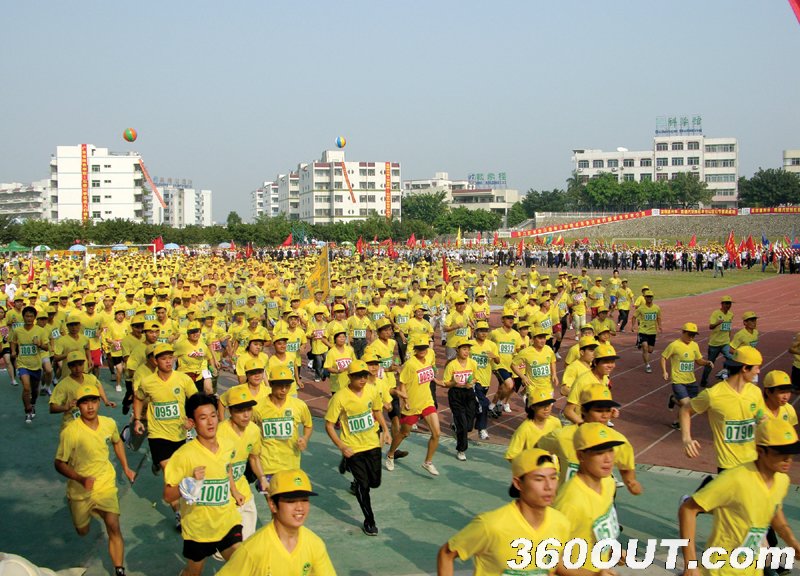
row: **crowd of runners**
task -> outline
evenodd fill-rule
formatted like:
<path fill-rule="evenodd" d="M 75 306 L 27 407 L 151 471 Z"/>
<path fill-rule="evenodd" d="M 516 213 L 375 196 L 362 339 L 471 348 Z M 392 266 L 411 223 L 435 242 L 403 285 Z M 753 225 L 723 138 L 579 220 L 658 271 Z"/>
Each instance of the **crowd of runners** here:
<path fill-rule="evenodd" d="M 596 569 L 589 557 L 582 568 L 538 569 L 529 546 L 547 538 L 583 538 L 589 545 L 621 535 L 613 499 L 618 486 L 637 496 L 645 490 L 636 477 L 633 447 L 613 425 L 621 406 L 613 399 L 611 382 L 616 365 L 615 337 L 627 330 L 635 333 L 643 378 L 662 378 L 673 385 L 668 403 L 688 457 L 697 457 L 701 448 L 691 434 L 691 415 L 708 414 L 719 472 L 680 505 L 680 532 L 692 541 L 683 551 L 685 561 L 696 561 L 695 520 L 698 513 L 714 512 L 714 528 L 707 546 L 756 548 L 777 542 L 776 533 L 800 555 L 800 548 L 781 510 L 793 454 L 800 451 L 791 396 L 800 386 L 800 333 L 790 342 L 791 374 L 776 369 L 761 377 L 757 311 L 734 311 L 735 302 L 725 295 L 707 319 L 693 318 L 683 324 L 680 338 L 656 345 L 662 334 L 662 311 L 650 286 L 631 287 L 617 269 L 606 277 L 562 269 L 551 276 L 532 267 L 451 265 L 445 275 L 441 262 L 402 263 L 381 258 L 340 258 L 330 262 L 329 289 L 306 290 L 318 260 L 314 253 L 302 258 L 274 261 L 174 257 L 159 259 L 130 255 L 103 260 L 57 262 L 44 282 L 28 282 L 25 271 L 9 270 L 0 289 L 2 355 L 10 384 L 21 391 L 20 426 L 36 426 L 38 398 L 49 395 L 49 412 L 63 415 L 54 468 L 67 479 L 67 501 L 76 532 L 87 534 L 92 514 L 104 521 L 116 576 L 126 574 L 115 468 L 108 457 L 110 445 L 128 481 L 136 480 L 125 453 L 147 443 L 154 474 L 164 474 L 163 500 L 171 505 L 183 541 L 184 575 L 199 575 L 209 557 L 227 561 L 220 574 L 334 574 L 324 542 L 303 526 L 313 492 L 303 455 L 315 426 L 302 389 L 312 380 L 329 394 L 324 431 L 341 454 L 338 470 L 352 478 L 350 489 L 363 513 L 363 534 L 380 534 L 370 498 L 385 472 L 398 474 L 404 438 L 419 427 L 430 435 L 422 468 L 436 478 L 440 434 L 438 388 L 446 389 L 458 461 L 467 460 L 470 434 L 488 440 L 490 421 L 513 411 L 511 399 L 520 396 L 526 417 L 508 442 L 510 504 L 479 516 L 444 544 L 437 559 L 440 574 L 452 574 L 454 558 L 475 558 L 476 573 L 613 574 L 613 569 Z M 99 412 L 118 409 L 103 387 L 123 393 L 120 409 L 131 421 L 120 433 L 114 420 Z M 265 496 L 273 518 L 257 531 L 256 497 Z M 705 356 L 694 339 L 701 330 L 710 334 Z M 502 311 L 493 315 L 488 298 L 502 295 Z M 552 405 L 563 396 L 567 405 L 557 417 Z"/>

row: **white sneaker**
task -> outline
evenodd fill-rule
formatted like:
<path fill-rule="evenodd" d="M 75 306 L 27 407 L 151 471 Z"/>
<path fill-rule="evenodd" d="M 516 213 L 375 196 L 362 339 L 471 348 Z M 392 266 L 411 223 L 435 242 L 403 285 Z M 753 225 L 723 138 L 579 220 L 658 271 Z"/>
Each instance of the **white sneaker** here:
<path fill-rule="evenodd" d="M 561 356 L 557 351 L 555 355 L 557 360 L 562 360 L 562 357 Z"/>
<path fill-rule="evenodd" d="M 387 457 L 385 463 L 386 469 L 389 471 L 394 471 L 395 467 L 394 458 Z"/>
<path fill-rule="evenodd" d="M 512 411 L 510 405 L 510 403 L 505 403 L 503 409 L 503 411 L 507 413 L 511 413 Z"/>
<path fill-rule="evenodd" d="M 652 369 L 650 364 L 647 364 L 645 367 L 645 372 L 648 373 L 652 373 Z"/>
<path fill-rule="evenodd" d="M 621 488 L 625 487 L 625 483 L 619 480 L 617 480 L 616 479 L 615 484 L 617 488 Z"/>
<path fill-rule="evenodd" d="M 612 421 L 608 421 L 607 426 L 613 428 L 615 427 L 614 423 Z"/>
<path fill-rule="evenodd" d="M 456 458 L 460 461 L 466 461 L 467 459 L 465 452 L 461 451 L 458 451 L 456 455 Z"/>
<path fill-rule="evenodd" d="M 313 361 L 309 361 L 307 364 L 308 369 L 313 369 Z"/>
<path fill-rule="evenodd" d="M 487 431 L 484 429 L 479 431 L 479 437 L 481 440 L 485 440 L 489 439 L 489 435 Z"/>
<path fill-rule="evenodd" d="M 32 422 L 32 418 L 33 418 L 31 413 L 26 413 L 25 418 L 25 424 L 31 424 Z M 424 467 L 424 464 L 423 465 Z"/>
<path fill-rule="evenodd" d="M 117 384 L 115 387 L 116 392 L 122 392 L 122 388 L 121 385 Z"/>
<path fill-rule="evenodd" d="M 422 462 L 422 467 L 432 475 L 438 477 L 439 473 L 435 466 L 432 462 Z M 465 455 L 463 459 L 466 459 Z"/>

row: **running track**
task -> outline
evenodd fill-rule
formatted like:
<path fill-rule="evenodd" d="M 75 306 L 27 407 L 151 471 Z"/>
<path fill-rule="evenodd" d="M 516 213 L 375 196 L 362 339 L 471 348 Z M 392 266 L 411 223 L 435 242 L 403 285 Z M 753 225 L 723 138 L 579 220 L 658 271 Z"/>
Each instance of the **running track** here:
<path fill-rule="evenodd" d="M 800 310 L 797 296 L 800 292 L 800 276 L 782 275 L 728 289 L 699 295 L 655 302 L 661 306 L 663 334 L 659 334 L 655 351 L 651 356 L 652 374 L 645 374 L 640 351 L 635 348 L 635 335 L 629 331 L 617 335 L 612 342 L 621 357 L 612 376 L 614 398 L 622 404 L 620 419 L 616 420 L 617 430 L 625 435 L 634 447 L 638 463 L 709 472 L 716 471 L 714 451 L 706 415 L 695 416 L 692 422 L 692 435 L 701 443 L 701 456 L 695 460 L 684 456 L 679 432 L 669 426 L 677 417 L 666 408 L 671 386 L 662 380 L 660 367 L 660 354 L 669 342 L 679 337 L 681 324 L 688 321 L 697 323 L 700 331 L 696 339 L 705 358 L 707 353 L 708 319 L 712 311 L 718 308 L 721 296 L 730 294 L 733 298 L 734 332 L 742 327 L 741 317 L 743 312 L 753 310 L 758 314 L 759 348 L 764 358 L 762 377 L 768 370 L 779 369 L 790 372 L 792 360 L 787 350 L 795 333 L 800 330 Z M 490 442 L 505 444 L 524 417 L 522 398 L 515 395 L 511 414 L 503 414 L 499 420 L 489 419 Z M 323 416 L 328 402 L 327 383 L 310 383 L 306 372 L 306 386 L 301 395 L 315 416 Z M 451 421 L 445 389 L 440 389 L 438 395 L 442 434 L 452 434 L 449 427 Z M 800 484 L 800 469 L 792 467 L 792 483 Z M 571 331 L 561 348 L 564 353 L 574 342 Z M 564 408 L 565 401 L 562 397 L 556 404 L 554 414 Z M 492 312 L 492 326 L 499 325 L 499 312 Z M 437 357 L 443 365 L 444 351 L 437 344 Z M 723 366 L 719 358 L 711 377 Z M 471 437 L 477 440 L 477 432 L 472 432 Z M 563 371 L 563 363 L 559 362 L 559 372 Z M 702 368 L 697 371 L 698 382 Z M 493 384 L 489 394 L 497 387 Z"/>

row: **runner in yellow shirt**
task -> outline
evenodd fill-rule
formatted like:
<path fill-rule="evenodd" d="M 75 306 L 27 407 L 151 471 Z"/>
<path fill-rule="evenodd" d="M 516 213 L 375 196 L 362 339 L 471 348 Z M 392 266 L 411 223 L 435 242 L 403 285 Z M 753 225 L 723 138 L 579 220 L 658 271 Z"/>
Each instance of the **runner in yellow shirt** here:
<path fill-rule="evenodd" d="M 493 361 L 493 366 L 498 382 L 498 390 L 489 406 L 490 414 L 497 419 L 502 411 L 511 412 L 509 400 L 514 388 L 513 373 L 511 369 L 512 361 L 517 352 L 523 348 L 523 342 L 519 334 L 513 327 L 516 317 L 513 313 L 504 311 L 501 320 L 501 327 L 494 329 L 490 334 L 490 339 L 498 346 L 499 361 Z"/>
<path fill-rule="evenodd" d="M 527 347 L 517 354 L 512 361 L 512 370 L 521 380 L 525 388 L 526 397 L 534 397 L 534 390 L 544 390 L 552 396 L 559 383 L 556 367 L 556 361 L 555 354 L 551 348 L 545 344 L 548 334 L 546 330 L 541 327 L 534 331 L 532 346 Z"/>
<path fill-rule="evenodd" d="M 670 343 L 661 354 L 661 365 L 664 382 L 672 381 L 672 392 L 669 397 L 668 404 L 668 409 L 672 410 L 677 405 L 687 404 L 698 395 L 699 391 L 695 375 L 695 363 L 705 367 L 711 363 L 703 359 L 698 346 L 694 339 L 699 331 L 696 324 L 687 321 L 682 327 L 682 333 L 680 338 Z M 679 430 L 679 423 L 676 419 L 671 426 Z M 670 363 L 670 372 L 667 371 L 667 363 L 668 359 Z"/>
<path fill-rule="evenodd" d="M 731 332 L 733 318 L 733 314 L 731 308 L 733 302 L 731 296 L 723 296 L 721 300 L 720 308 L 711 313 L 709 321 L 709 329 L 711 333 L 709 337 L 707 356 L 712 365 L 704 368 L 701 379 L 700 385 L 705 388 L 708 384 L 708 379 L 713 367 L 713 365 L 720 354 L 724 356 L 725 361 L 730 360 L 731 356 L 730 348 Z M 727 373 L 723 366 L 723 370 L 716 375 L 722 379 L 727 378 Z"/>
<path fill-rule="evenodd" d="M 363 530 L 366 535 L 376 536 L 378 531 L 371 503 L 370 490 L 379 487 L 381 482 L 381 442 L 389 444 L 391 440 L 388 427 L 384 419 L 382 398 L 379 390 L 367 382 L 370 373 L 367 364 L 362 360 L 353 360 L 348 369 L 349 384 L 335 393 L 328 406 L 325 417 L 327 434 L 345 458 L 345 468 L 353 474 L 354 481 L 351 485 L 351 490 L 354 494 L 364 515 Z M 336 433 L 335 423 L 340 425 L 340 434 Z"/>
<path fill-rule="evenodd" d="M 710 559 L 723 561 L 723 566 L 715 569 L 688 568 L 683 571 L 685 576 L 754 576 L 763 574 L 754 561 L 747 569 L 731 567 L 729 553 L 740 547 L 752 549 L 754 558 L 759 558 L 766 539 L 771 547 L 777 545 L 777 538 L 769 535 L 770 526 L 796 554 L 800 554 L 800 545 L 786 519 L 782 505 L 790 487 L 789 471 L 795 454 L 800 453 L 800 441 L 794 428 L 787 422 L 780 419 L 767 418 L 758 425 L 755 434 L 756 460 L 736 466 L 720 475 L 682 503 L 679 512 L 680 537 L 689 541 L 683 549 L 684 564 L 697 566 L 696 526 L 698 513 L 713 513 L 713 522 L 710 536 L 706 542 L 706 550 L 715 547 L 718 552 Z M 776 573 L 789 573 L 788 568 L 780 568 Z"/>
<path fill-rule="evenodd" d="M 356 314 L 347 319 L 348 336 L 355 353 L 357 359 L 361 359 L 368 344 L 373 338 L 373 323 L 367 315 L 367 306 L 368 302 L 362 301 L 355 305 Z"/>
<path fill-rule="evenodd" d="M 187 399 L 185 409 L 188 423 L 196 430 L 196 439 L 182 445 L 171 457 L 165 468 L 163 498 L 168 502 L 179 500 L 182 520 L 183 556 L 188 561 L 182 572 L 183 576 L 201 576 L 206 558 L 218 552 L 224 559 L 228 560 L 242 541 L 241 517 L 236 508 L 245 504 L 245 497 L 239 491 L 233 477 L 233 467 L 236 455 L 235 443 L 229 438 L 218 435 L 219 423 L 215 397 L 202 394 L 195 394 Z"/>
<path fill-rule="evenodd" d="M 489 324 L 485 321 L 478 321 L 475 326 L 475 342 L 471 349 L 471 358 L 476 361 L 475 383 L 474 390 L 478 405 L 475 424 L 481 440 L 486 440 L 490 437 L 487 431 L 490 401 L 487 396 L 492 380 L 492 363 L 500 361 L 497 344 L 488 339 L 489 333 Z"/>
<path fill-rule="evenodd" d="M 577 474 L 561 488 L 553 506 L 565 515 L 571 523 L 570 537 L 584 539 L 590 551 L 598 541 L 605 539 L 618 539 L 621 533 L 614 504 L 616 490 L 612 472 L 615 454 L 614 448 L 625 443 L 622 436 L 598 421 L 580 425 L 574 435 L 574 445 L 579 463 Z M 604 571 L 596 569 L 592 563 L 591 554 L 587 554 L 583 568 L 593 573 L 605 574 L 614 574 L 614 571 Z M 607 561 L 610 554 L 607 549 L 601 555 L 602 560 Z"/>
<path fill-rule="evenodd" d="M 75 404 L 80 416 L 62 430 L 55 459 L 55 469 L 69 480 L 67 487 L 67 497 L 74 527 L 80 536 L 88 535 L 92 513 L 98 515 L 104 522 L 108 537 L 108 549 L 116 576 L 125 576 L 124 559 L 124 543 L 119 522 L 120 511 L 117 493 L 115 470 L 109 459 L 108 445 L 112 445 L 126 477 L 132 483 L 137 475 L 128 466 L 124 445 L 120 437 L 114 419 L 98 415 L 100 396 L 99 390 L 94 385 L 84 384 L 76 392 Z"/>
<path fill-rule="evenodd" d="M 50 414 L 63 413 L 62 419 L 61 430 L 65 429 L 67 425 L 80 417 L 80 413 L 77 407 L 77 394 L 82 387 L 87 385 L 96 387 L 100 398 L 107 407 L 116 407 L 116 403 L 109 401 L 105 394 L 101 383 L 94 375 L 85 373 L 86 358 L 83 352 L 73 351 L 68 354 L 64 363 L 69 371 L 69 375 L 61 379 L 50 398 L 49 409 Z"/>
<path fill-rule="evenodd" d="M 763 384 L 763 394 L 766 407 L 766 416 L 770 418 L 775 418 L 784 420 L 793 426 L 797 426 L 798 422 L 798 418 L 794 406 L 789 403 L 793 391 L 790 377 L 786 372 L 779 370 L 773 370 L 766 374 Z"/>
<path fill-rule="evenodd" d="M 475 342 L 465 337 L 460 337 L 453 341 L 457 356 L 446 364 L 443 377 L 443 384 L 448 390 L 448 403 L 452 414 L 454 431 L 456 435 L 456 458 L 461 461 L 465 461 L 468 447 L 468 434 L 472 430 L 475 420 L 477 405 L 474 389 L 476 375 L 478 368 L 476 361 L 471 357 L 471 349 Z"/>
<path fill-rule="evenodd" d="M 641 347 L 643 360 L 646 373 L 651 373 L 650 356 L 654 349 L 657 333 L 662 331 L 662 319 L 661 310 L 659 306 L 653 303 L 654 293 L 649 290 L 644 293 L 645 301 L 644 305 L 638 306 L 634 315 L 634 324 L 638 327 L 637 345 Z"/>
<path fill-rule="evenodd" d="M 581 395 L 584 390 L 593 386 L 600 385 L 608 388 L 610 375 L 616 367 L 616 362 L 619 358 L 614 348 L 608 344 L 600 344 L 595 349 L 591 370 L 584 372 L 578 376 L 570 389 L 567 399 L 567 404 L 563 413 L 565 417 L 575 424 L 579 424 L 584 421 L 580 413 Z M 619 412 L 615 407 L 613 418 L 618 418 Z M 608 424 L 613 428 L 613 423 Z"/>
<path fill-rule="evenodd" d="M 548 434 L 554 430 L 562 427 L 561 421 L 552 414 L 552 409 L 555 399 L 548 395 L 546 391 L 540 389 L 535 391 L 533 396 L 529 397 L 529 402 L 526 407 L 526 419 L 517 427 L 510 440 L 504 457 L 510 461 L 526 450 L 535 448 L 540 438 Z"/>
<path fill-rule="evenodd" d="M 219 576 L 261 576 L 268 574 L 275 576 L 295 576 L 299 574 L 310 576 L 337 576 L 324 543 L 317 535 L 303 526 L 310 509 L 309 496 L 316 496 L 307 475 L 301 469 L 276 473 L 270 481 L 268 502 L 273 519 L 241 545 L 219 572 Z"/>
<path fill-rule="evenodd" d="M 757 316 L 755 312 L 749 311 L 743 314 L 743 321 L 744 327 L 735 333 L 730 343 L 731 353 L 737 348 L 744 345 L 757 348 L 759 340 L 759 332 L 757 329 Z"/>
<path fill-rule="evenodd" d="M 572 314 L 572 324 L 575 331 L 575 340 L 579 339 L 582 329 L 586 323 L 586 297 L 583 286 L 580 284 L 576 284 L 574 293 L 570 296 L 570 307 Z"/>
<path fill-rule="evenodd" d="M 622 278 L 620 282 L 620 286 L 617 290 L 616 295 L 617 298 L 616 305 L 618 312 L 616 332 L 624 333 L 625 328 L 628 324 L 630 309 L 634 298 L 633 293 L 628 286 L 628 281 L 626 278 Z"/>
<path fill-rule="evenodd" d="M 341 325 L 333 336 L 332 347 L 328 351 L 323 366 L 326 372 L 323 374 L 330 377 L 330 393 L 334 394 L 346 386 L 349 380 L 348 375 L 348 368 L 352 361 L 356 359 L 354 350 L 347 342 L 347 336 L 346 327 Z"/>
<path fill-rule="evenodd" d="M 16 361 L 17 372 L 22 385 L 22 400 L 25 413 L 25 423 L 30 424 L 35 416 L 35 404 L 39 394 L 39 386 L 42 380 L 42 370 L 41 351 L 49 351 L 49 331 L 34 324 L 38 312 L 35 307 L 27 306 L 22 309 L 23 325 L 12 330 L 10 340 L 12 361 Z"/>
<path fill-rule="evenodd" d="M 523 452 L 511 461 L 512 484 L 508 492 L 513 501 L 495 510 L 480 514 L 464 528 L 445 543 L 439 551 L 437 561 L 439 576 L 454 576 L 454 559 L 458 557 L 463 561 L 474 557 L 474 576 L 490 576 L 500 574 L 526 574 L 542 576 L 552 576 L 563 569 L 563 562 L 559 562 L 558 568 L 544 569 L 538 567 L 534 553 L 546 539 L 555 538 L 562 546 L 547 546 L 560 556 L 563 546 L 572 536 L 570 521 L 559 511 L 551 507 L 555 498 L 559 465 L 555 458 L 543 450 L 531 449 Z"/>
<path fill-rule="evenodd" d="M 577 360 L 568 364 L 562 375 L 560 391 L 563 396 L 568 397 L 572 386 L 578 377 L 591 369 L 595 350 L 599 344 L 592 336 L 583 336 L 577 344 L 580 354 Z"/>

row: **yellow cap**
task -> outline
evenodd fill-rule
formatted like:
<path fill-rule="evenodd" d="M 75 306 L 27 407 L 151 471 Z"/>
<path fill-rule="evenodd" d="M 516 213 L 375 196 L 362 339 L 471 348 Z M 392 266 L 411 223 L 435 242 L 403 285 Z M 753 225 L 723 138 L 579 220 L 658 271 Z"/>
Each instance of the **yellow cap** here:
<path fill-rule="evenodd" d="M 282 331 L 278 331 L 273 334 L 273 339 L 272 337 L 273 342 L 275 342 L 279 340 L 288 340 L 290 335 L 289 336 L 288 332 Z"/>
<path fill-rule="evenodd" d="M 602 312 L 607 312 L 609 311 L 608 307 L 604 304 L 600 304 L 597 308 L 597 312 L 599 313 Z"/>
<path fill-rule="evenodd" d="M 271 386 L 273 386 L 284 384 L 291 384 L 295 379 L 293 372 L 288 366 L 282 365 L 274 365 L 269 372 L 269 381 Z"/>
<path fill-rule="evenodd" d="M 412 348 L 423 347 L 429 347 L 430 343 L 429 337 L 424 334 L 415 334 L 410 337 L 408 342 L 408 346 Z"/>
<path fill-rule="evenodd" d="M 644 291 L 644 296 L 647 297 L 653 297 L 654 295 L 653 291 L 648 289 L 649 290 Z"/>
<path fill-rule="evenodd" d="M 292 470 L 280 471 L 272 475 L 269 485 L 269 495 L 272 497 L 279 496 L 298 495 L 316 496 L 317 494 L 312 491 L 312 486 L 306 473 L 301 470 Z"/>
<path fill-rule="evenodd" d="M 752 311 L 748 311 L 743 314 L 742 319 L 743 317 L 743 321 L 745 321 L 753 319 L 757 319 L 758 317 L 756 313 Z"/>
<path fill-rule="evenodd" d="M 74 362 L 85 362 L 86 358 L 84 353 L 80 351 L 73 351 L 68 353 L 66 360 L 67 360 L 67 365 Z"/>
<path fill-rule="evenodd" d="M 161 355 L 167 353 L 174 354 L 174 350 L 171 344 L 167 343 L 160 343 L 156 345 L 153 353 L 156 358 Z"/>
<path fill-rule="evenodd" d="M 376 321 L 376 331 L 382 329 L 386 327 L 391 327 L 391 323 L 389 319 L 385 317 L 382 317 Z"/>
<path fill-rule="evenodd" d="M 721 302 L 722 303 L 733 303 L 731 296 L 727 295 L 726 295 L 722 297 Z"/>
<path fill-rule="evenodd" d="M 696 324 L 691 322 L 685 322 L 682 327 L 682 331 L 697 334 L 698 332 L 698 328 Z"/>
<path fill-rule="evenodd" d="M 489 330 L 490 328 L 488 322 L 484 320 L 482 320 L 477 322 L 475 326 L 475 330 Z"/>
<path fill-rule="evenodd" d="M 76 397 L 76 402 L 80 403 L 83 399 L 90 398 L 99 398 L 100 396 L 98 388 L 95 385 L 87 384 L 80 387 L 77 392 Z"/>
<path fill-rule="evenodd" d="M 763 382 L 763 388 L 787 387 L 791 387 L 792 385 L 791 379 L 788 373 L 780 370 L 771 370 L 766 376 Z"/>
<path fill-rule="evenodd" d="M 147 345 L 145 350 L 146 354 L 146 356 L 150 356 L 154 354 L 155 349 L 157 348 L 159 344 L 155 343 L 156 344 L 151 344 Z"/>
<path fill-rule="evenodd" d="M 600 451 L 625 443 L 624 437 L 609 427 L 605 424 L 597 422 L 581 424 L 573 437 L 575 451 L 588 450 Z"/>
<path fill-rule="evenodd" d="M 579 400 L 582 407 L 590 403 L 594 403 L 598 407 L 618 407 L 621 405 L 612 399 L 612 396 L 609 388 L 601 384 L 588 387 L 581 392 Z"/>
<path fill-rule="evenodd" d="M 757 446 L 767 446 L 783 454 L 795 454 L 800 453 L 800 441 L 798 441 L 798 436 L 794 428 L 788 421 L 782 419 L 766 417 L 757 425 L 755 442 Z"/>
<path fill-rule="evenodd" d="M 380 362 L 380 358 L 372 349 L 367 349 L 362 356 L 361 360 L 368 364 L 376 362 Z"/>
<path fill-rule="evenodd" d="M 193 331 L 199 331 L 203 328 L 202 327 L 200 323 L 196 321 L 193 321 L 188 324 L 187 329 L 187 333 Z"/>
<path fill-rule="evenodd" d="M 750 346 L 741 346 L 734 351 L 732 355 L 732 359 L 725 364 L 732 366 L 744 366 L 746 365 L 751 366 L 760 365 L 764 362 L 761 353 L 756 349 Z"/>
<path fill-rule="evenodd" d="M 368 367 L 365 361 L 361 360 L 355 360 L 350 363 L 348 370 L 348 374 L 352 375 L 360 373 L 368 373 L 369 371 Z"/>
<path fill-rule="evenodd" d="M 263 371 L 265 368 L 265 363 L 258 358 L 249 358 L 244 362 L 243 366 L 245 373 L 253 371 Z"/>
<path fill-rule="evenodd" d="M 457 349 L 463 346 L 472 346 L 477 344 L 471 340 L 467 337 L 463 336 L 458 336 L 453 341 L 453 348 Z"/>
<path fill-rule="evenodd" d="M 224 393 L 222 398 L 223 404 L 227 405 L 230 408 L 243 408 L 255 406 L 257 403 L 249 389 L 248 385 L 244 384 L 231 387 L 228 391 Z"/>
<path fill-rule="evenodd" d="M 559 466 L 557 457 L 542 449 L 536 448 L 532 448 L 523 451 L 511 461 L 512 477 L 519 478 L 532 471 L 541 468 L 551 468 L 558 471 Z M 546 459 L 540 462 L 542 458 Z"/>
<path fill-rule="evenodd" d="M 604 359 L 618 359 L 619 357 L 616 353 L 615 349 L 609 344 L 603 344 L 598 346 L 595 350 L 595 360 Z"/>
<path fill-rule="evenodd" d="M 539 388 L 534 388 L 533 392 L 528 395 L 527 402 L 527 406 L 533 406 L 541 404 L 550 404 L 556 402 L 551 391 L 547 389 Z"/>
<path fill-rule="evenodd" d="M 596 348 L 599 344 L 596 339 L 592 336 L 581 336 L 579 342 L 579 349 L 590 347 L 594 347 Z"/>

